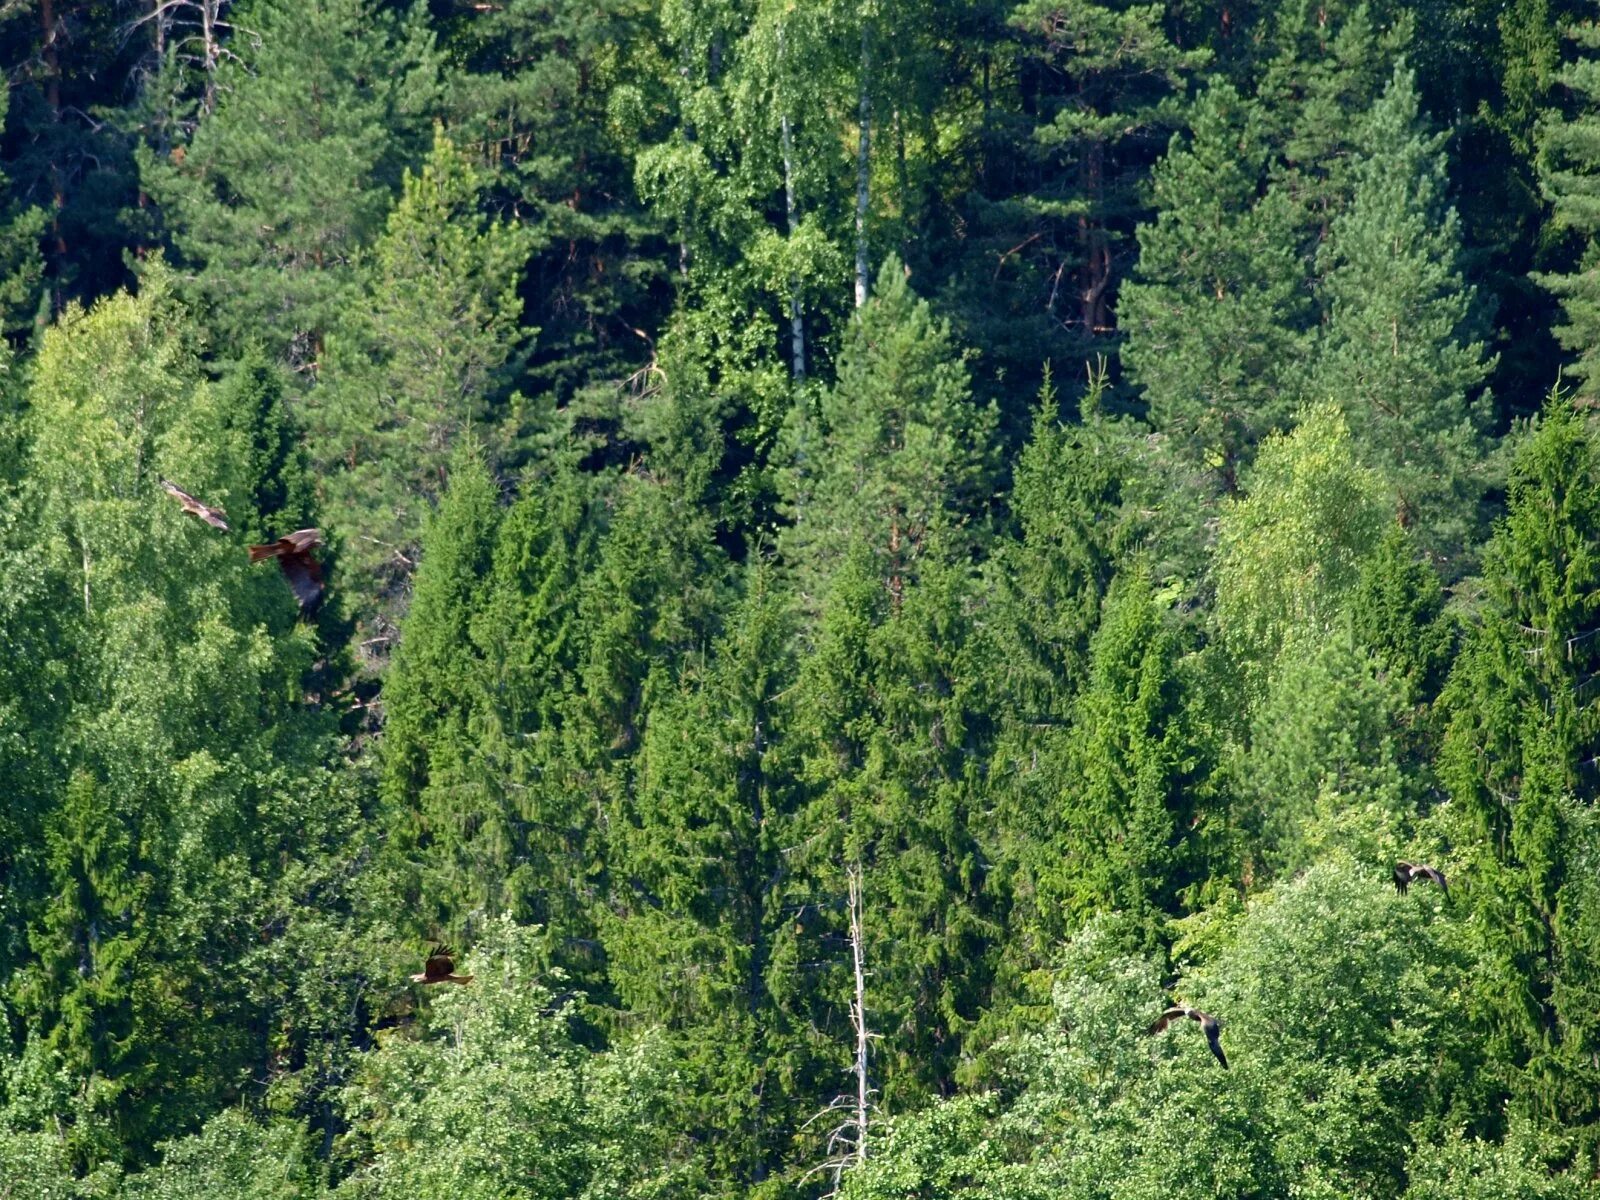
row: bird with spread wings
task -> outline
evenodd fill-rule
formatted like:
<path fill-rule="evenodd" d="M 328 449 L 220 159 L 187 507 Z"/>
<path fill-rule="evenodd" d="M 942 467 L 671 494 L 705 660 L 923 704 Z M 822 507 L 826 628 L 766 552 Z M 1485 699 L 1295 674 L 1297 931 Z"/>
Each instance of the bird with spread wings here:
<path fill-rule="evenodd" d="M 426 958 L 423 972 L 410 975 L 411 981 L 429 985 L 449 982 L 464 985 L 471 982 L 473 975 L 454 975 L 454 951 L 447 946 L 436 945 Z"/>
<path fill-rule="evenodd" d="M 302 612 L 309 613 L 315 609 L 323 594 L 323 579 L 321 567 L 310 551 L 323 544 L 320 529 L 310 528 L 293 532 L 270 544 L 249 546 L 250 563 L 255 563 L 271 558 L 276 558 L 283 575 L 299 603 Z"/>
<path fill-rule="evenodd" d="M 1148 1033 L 1154 1035 L 1164 1031 L 1174 1022 L 1187 1018 L 1197 1022 L 1205 1034 L 1212 1053 L 1224 1069 L 1228 1069 L 1228 1063 L 1220 1042 L 1221 1022 L 1214 1016 L 1189 1006 L 1177 1005 L 1168 1008 L 1156 1022 L 1149 1028 Z"/>
<path fill-rule="evenodd" d="M 1446 876 L 1434 867 L 1423 864 L 1415 864 L 1404 861 L 1396 861 L 1393 873 L 1394 886 L 1399 894 L 1405 895 L 1410 883 L 1420 880 L 1433 882 L 1438 885 L 1447 899 L 1449 894 Z"/>
<path fill-rule="evenodd" d="M 225 520 L 226 514 L 222 509 L 208 506 L 183 490 L 169 480 L 161 479 L 159 484 L 170 495 L 177 500 L 184 512 L 195 516 L 206 523 L 222 531 L 229 531 L 229 526 Z"/>

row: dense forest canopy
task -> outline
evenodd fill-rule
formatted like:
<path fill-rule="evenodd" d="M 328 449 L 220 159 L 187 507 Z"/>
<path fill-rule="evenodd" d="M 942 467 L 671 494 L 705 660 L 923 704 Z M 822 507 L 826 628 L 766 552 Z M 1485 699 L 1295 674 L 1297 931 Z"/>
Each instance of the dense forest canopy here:
<path fill-rule="evenodd" d="M 0 1197 L 263 1200 L 745 1197 L 861 1200 L 1254 1197 L 1540 1200 L 1600 1192 L 1600 11 L 1562 0 L 3 0 L 0 258 Z"/>

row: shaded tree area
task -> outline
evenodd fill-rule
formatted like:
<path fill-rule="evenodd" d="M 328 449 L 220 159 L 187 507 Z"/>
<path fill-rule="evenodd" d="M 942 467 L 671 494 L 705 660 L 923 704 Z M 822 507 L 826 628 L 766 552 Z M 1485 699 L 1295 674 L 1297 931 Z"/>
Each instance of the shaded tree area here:
<path fill-rule="evenodd" d="M 6 89 L 0 177 L 0 1192 L 66 1198 L 593 1197 L 1581 1197 L 1600 1179 L 1600 824 L 1596 818 L 1600 596 L 1595 24 L 1558 0 L 1141 4 L 1115 0 L 103 0 L 0 2 Z M 246 547 L 317 527 L 326 599 L 309 610 Z M 1226 1070 L 1190 1019 L 1145 1033 L 1171 1002 L 1216 1015 Z M 437 944 L 452 946 L 462 985 L 411 981 Z M 1438 868 L 1449 885 L 1392 883 L 1398 859 Z M 163 480 L 223 512 L 226 530 L 184 512 Z"/>

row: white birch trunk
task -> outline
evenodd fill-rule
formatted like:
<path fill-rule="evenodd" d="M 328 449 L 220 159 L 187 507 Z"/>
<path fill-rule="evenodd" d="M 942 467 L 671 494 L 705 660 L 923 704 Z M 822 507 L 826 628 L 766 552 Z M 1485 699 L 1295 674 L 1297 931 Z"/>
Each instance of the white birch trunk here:
<path fill-rule="evenodd" d="M 855 280 L 855 307 L 860 308 L 866 301 L 869 284 L 869 270 L 866 225 L 870 188 L 871 104 L 870 21 L 864 17 L 862 27 L 859 90 L 859 119 L 858 174 L 855 219 L 856 245 Z"/>

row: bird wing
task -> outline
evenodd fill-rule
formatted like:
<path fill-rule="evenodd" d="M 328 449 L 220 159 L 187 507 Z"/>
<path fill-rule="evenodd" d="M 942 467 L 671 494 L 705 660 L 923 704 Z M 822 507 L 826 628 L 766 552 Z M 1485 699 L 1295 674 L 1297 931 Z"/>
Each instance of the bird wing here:
<path fill-rule="evenodd" d="M 198 517 L 210 525 L 227 532 L 229 528 L 224 518 L 226 514 L 223 510 L 206 505 L 168 480 L 162 478 L 159 483 L 165 491 L 176 499 L 184 511 Z"/>
<path fill-rule="evenodd" d="M 320 529 L 313 527 L 292 532 L 280 540 L 280 545 L 285 545 L 291 553 L 305 553 L 323 544 Z"/>
<path fill-rule="evenodd" d="M 1182 1006 L 1174 1006 L 1167 1009 L 1158 1020 L 1151 1025 L 1147 1032 L 1152 1035 L 1165 1031 L 1174 1020 L 1181 1019 L 1189 1015 L 1189 1010 Z"/>
<path fill-rule="evenodd" d="M 1411 864 L 1403 861 L 1396 861 L 1393 873 L 1393 880 L 1397 891 L 1402 895 L 1406 893 L 1412 874 Z"/>
<path fill-rule="evenodd" d="M 279 565 L 284 576 L 303 611 L 311 611 L 320 600 L 324 589 L 320 564 L 308 553 L 301 552 L 279 555 Z"/>
<path fill-rule="evenodd" d="M 1414 869 L 1415 873 L 1424 876 L 1436 884 L 1448 895 L 1448 890 L 1446 878 L 1443 873 L 1430 866 L 1420 865 Z"/>
<path fill-rule="evenodd" d="M 424 976 L 427 981 L 441 980 L 452 974 L 454 969 L 453 952 L 446 946 L 436 946 L 426 959 L 424 966 Z"/>
<path fill-rule="evenodd" d="M 1212 1018 L 1203 1022 L 1203 1026 L 1211 1051 L 1224 1069 L 1228 1069 L 1228 1063 L 1220 1042 L 1220 1025 Z"/>

